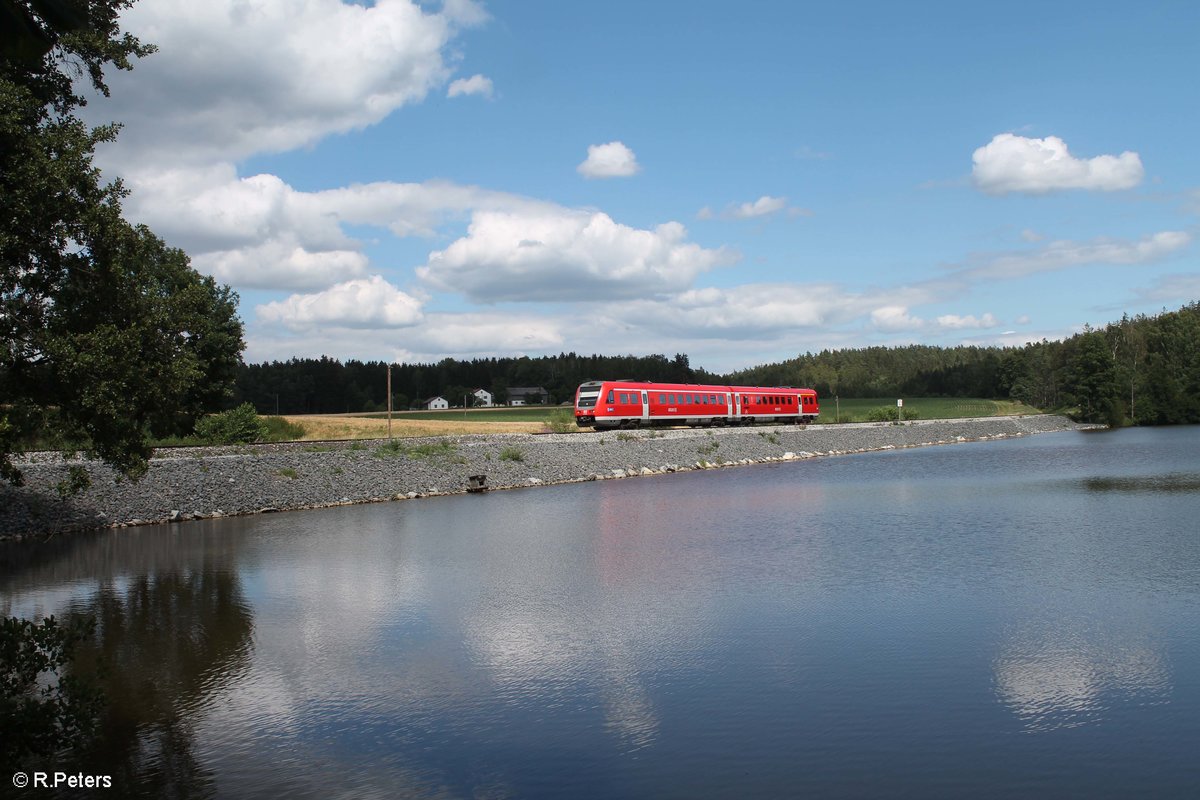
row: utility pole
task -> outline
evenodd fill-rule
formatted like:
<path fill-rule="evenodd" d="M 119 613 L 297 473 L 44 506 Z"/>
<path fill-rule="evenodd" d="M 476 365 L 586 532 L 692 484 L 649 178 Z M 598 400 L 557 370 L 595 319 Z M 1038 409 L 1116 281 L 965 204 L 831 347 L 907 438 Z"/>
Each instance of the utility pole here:
<path fill-rule="evenodd" d="M 387 365 L 387 406 L 388 438 L 390 443 L 392 440 L 392 408 L 393 404 L 392 395 L 391 364 Z"/>

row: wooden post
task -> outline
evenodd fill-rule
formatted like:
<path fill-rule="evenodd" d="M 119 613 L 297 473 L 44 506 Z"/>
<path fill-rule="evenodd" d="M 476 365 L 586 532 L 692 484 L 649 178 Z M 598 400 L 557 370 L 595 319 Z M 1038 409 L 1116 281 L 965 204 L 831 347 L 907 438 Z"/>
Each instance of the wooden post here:
<path fill-rule="evenodd" d="M 388 436 L 389 442 L 392 441 L 392 393 L 391 370 L 390 363 L 387 367 L 387 409 L 388 431 Z"/>

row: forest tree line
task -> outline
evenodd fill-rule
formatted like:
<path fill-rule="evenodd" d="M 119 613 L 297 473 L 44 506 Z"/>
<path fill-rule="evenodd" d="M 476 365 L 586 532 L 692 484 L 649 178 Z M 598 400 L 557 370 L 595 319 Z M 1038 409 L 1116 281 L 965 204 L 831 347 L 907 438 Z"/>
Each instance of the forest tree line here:
<path fill-rule="evenodd" d="M 548 392 L 551 405 L 572 400 L 579 384 L 590 379 L 611 378 L 697 383 L 719 380 L 719 376 L 691 367 L 687 355 L 609 356 L 562 353 L 554 356 L 532 357 L 476 358 L 468 361 L 448 358 L 433 364 L 392 364 L 393 409 L 405 410 L 437 395 L 445 398 L 451 405 L 462 406 L 478 388 L 489 390 L 497 404 L 505 404 L 509 387 L 542 387 Z M 377 361 L 337 360 L 325 357 L 242 365 L 231 405 L 249 401 L 262 414 L 292 414 L 370 412 L 386 410 L 387 363 Z"/>
<path fill-rule="evenodd" d="M 828 350 L 721 375 L 691 366 L 687 355 L 607 356 L 564 353 L 553 356 L 462 360 L 446 359 L 434 364 L 401 364 L 392 366 L 393 408 L 404 409 L 439 394 L 453 405 L 462 405 L 475 389 L 485 388 L 504 404 L 508 387 L 544 387 L 553 403 L 572 401 L 576 387 L 585 380 L 625 378 L 666 382 L 808 386 L 822 397 L 975 397 L 1018 400 L 1043 410 L 1067 410 L 1084 420 L 1136 424 L 1200 423 L 1200 302 L 1169 313 L 1131 317 L 1057 341 L 1043 341 L 1018 347 L 940 347 L 924 345 Z M 386 409 L 386 363 L 322 358 L 242 365 L 232 403 L 252 402 L 260 413 L 288 414 L 366 412 Z"/>

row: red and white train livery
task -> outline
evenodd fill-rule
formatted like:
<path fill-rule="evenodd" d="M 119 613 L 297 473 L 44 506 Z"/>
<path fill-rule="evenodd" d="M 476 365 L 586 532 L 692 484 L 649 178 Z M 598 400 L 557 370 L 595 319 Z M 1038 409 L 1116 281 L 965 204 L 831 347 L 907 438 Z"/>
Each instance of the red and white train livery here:
<path fill-rule="evenodd" d="M 684 425 L 731 425 L 763 422 L 803 424 L 816 419 L 819 413 L 816 391 L 805 388 L 672 384 L 629 381 L 590 381 L 579 385 L 575 400 L 575 417 L 578 426 L 599 428 Z"/>

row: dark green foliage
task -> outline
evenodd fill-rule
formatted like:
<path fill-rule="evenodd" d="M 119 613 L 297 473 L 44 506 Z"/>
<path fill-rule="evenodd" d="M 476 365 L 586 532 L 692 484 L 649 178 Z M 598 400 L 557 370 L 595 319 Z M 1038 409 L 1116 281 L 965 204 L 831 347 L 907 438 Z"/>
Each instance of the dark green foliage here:
<path fill-rule="evenodd" d="M 585 356 L 564 352 L 556 356 L 507 358 L 483 358 L 466 361 L 445 359 L 435 364 L 404 364 L 392 366 L 393 409 L 407 410 L 409 397 L 418 400 L 441 395 L 453 404 L 462 404 L 463 396 L 481 387 L 493 392 L 497 403 L 504 404 L 508 386 L 541 386 L 549 392 L 552 405 L 572 400 L 579 384 L 590 379 L 627 378 L 690 383 L 715 382 L 720 376 L 690 366 L 687 355 L 677 354 L 672 360 L 663 355 L 643 356 Z M 382 362 L 339 361 L 325 357 L 318 359 L 302 359 L 241 366 L 238 373 L 235 402 L 250 401 L 262 413 L 301 414 L 350 413 L 386 409 L 386 364 Z"/>
<path fill-rule="evenodd" d="M 236 315 L 237 295 L 191 269 L 186 254 L 166 245 L 145 227 L 129 225 L 121 216 L 120 201 L 125 193 L 119 182 L 103 184 L 92 162 L 95 145 L 115 138 L 117 126 L 87 127 L 73 112 L 86 101 L 72 82 L 73 75 L 85 74 L 96 91 L 107 93 L 102 71 L 110 67 L 129 69 L 131 59 L 153 51 L 117 28 L 118 15 L 132 4 L 124 0 L 2 0 L 5 15 L 19 21 L 0 66 L 0 478 L 19 483 L 20 474 L 8 456 L 48 440 L 102 459 L 134 478 L 146 469 L 150 437 L 187 432 L 200 412 L 219 407 L 232 388 L 242 344 L 242 326 Z"/>
<path fill-rule="evenodd" d="M 292 422 L 282 417 L 274 416 L 268 416 L 260 418 L 266 429 L 263 440 L 269 442 L 297 441 L 303 438 L 307 432 L 304 426 L 299 423 Z"/>
<path fill-rule="evenodd" d="M 1112 406 L 1116 393 L 1114 357 L 1107 347 L 1103 334 L 1095 331 L 1088 331 L 1067 341 L 1067 356 L 1070 367 L 1069 382 L 1073 403 L 1078 409 L 1078 417 L 1085 421 L 1097 422 L 1109 419 Z"/>
<path fill-rule="evenodd" d="M 269 432 L 267 424 L 259 418 L 253 406 L 248 403 L 244 403 L 233 409 L 205 417 L 196 422 L 195 435 L 205 443 L 221 445 L 253 443 L 263 440 Z"/>
<path fill-rule="evenodd" d="M 96 625 L 94 619 L 78 620 L 63 626 L 52 616 L 39 623 L 15 618 L 5 618 L 0 624 L 0 733 L 0 773 L 7 777 L 17 768 L 34 759 L 45 760 L 64 748 L 73 748 L 89 742 L 102 706 L 101 693 L 88 681 L 70 671 L 78 644 L 93 637 Z"/>

